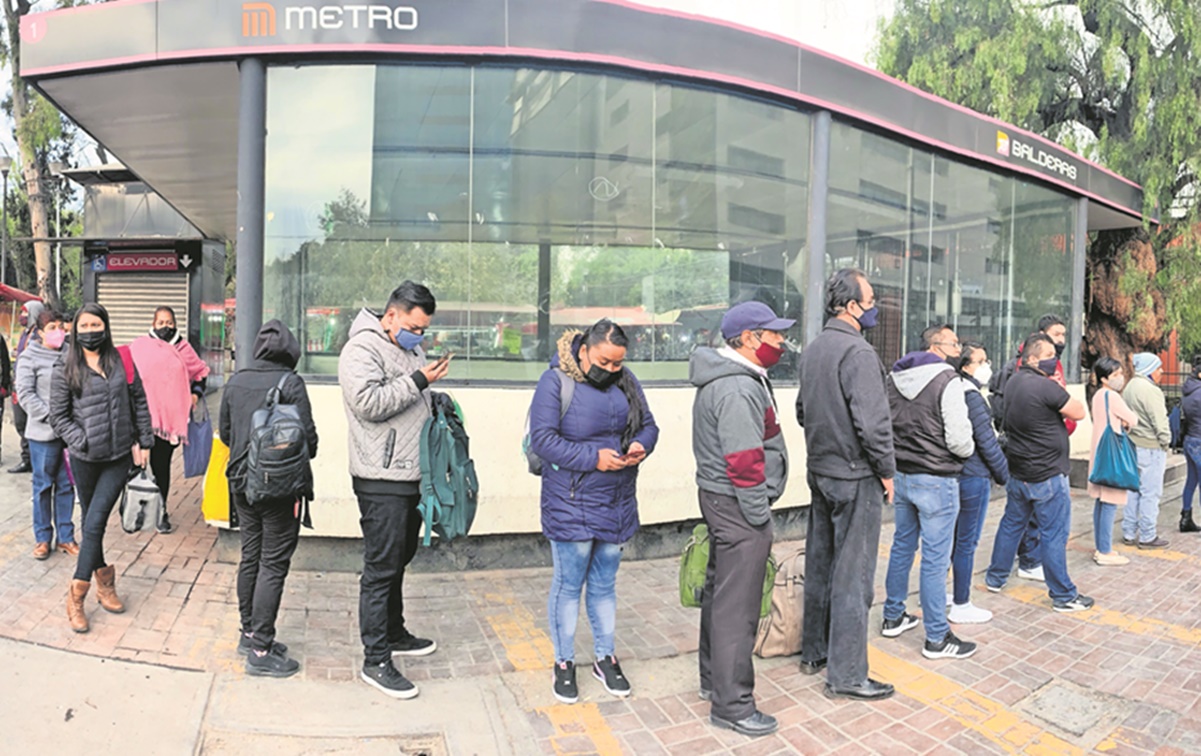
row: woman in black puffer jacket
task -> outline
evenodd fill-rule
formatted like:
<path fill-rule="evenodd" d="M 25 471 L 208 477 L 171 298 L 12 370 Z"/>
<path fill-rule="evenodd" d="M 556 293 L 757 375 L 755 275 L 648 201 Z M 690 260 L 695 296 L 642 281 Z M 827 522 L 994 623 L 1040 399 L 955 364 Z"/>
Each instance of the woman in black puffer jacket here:
<path fill-rule="evenodd" d="M 83 603 L 95 575 L 98 598 L 102 608 L 117 614 L 125 609 L 115 590 L 115 568 L 104 561 L 103 540 L 108 518 L 128 479 L 131 466 L 145 466 L 154 441 L 146 396 L 130 356 L 114 348 L 107 310 L 98 304 L 85 304 L 75 316 L 71 346 L 55 366 L 51 382 L 50 423 L 57 435 L 67 444 L 82 513 L 83 533 L 76 569 L 68 594 L 67 614 L 74 632 L 88 632 L 89 626 Z"/>

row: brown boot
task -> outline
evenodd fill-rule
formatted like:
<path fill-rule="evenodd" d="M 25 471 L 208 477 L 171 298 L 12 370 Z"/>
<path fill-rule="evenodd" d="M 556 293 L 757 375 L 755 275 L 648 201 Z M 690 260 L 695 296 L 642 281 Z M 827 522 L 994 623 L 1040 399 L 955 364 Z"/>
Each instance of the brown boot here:
<path fill-rule="evenodd" d="M 125 607 L 115 590 L 115 568 L 112 564 L 95 570 L 94 575 L 97 586 L 97 595 L 100 605 L 110 613 L 121 613 L 125 611 Z"/>
<path fill-rule="evenodd" d="M 70 583 L 67 601 L 67 614 L 72 630 L 78 633 L 86 633 L 90 629 L 84 606 L 84 601 L 91 585 L 90 581 L 74 579 Z"/>

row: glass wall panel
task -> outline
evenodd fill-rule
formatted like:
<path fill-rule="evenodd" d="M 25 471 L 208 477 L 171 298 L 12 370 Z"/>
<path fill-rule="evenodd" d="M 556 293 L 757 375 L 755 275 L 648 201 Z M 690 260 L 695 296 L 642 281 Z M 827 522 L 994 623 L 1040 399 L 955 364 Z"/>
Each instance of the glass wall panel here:
<path fill-rule="evenodd" d="M 802 307 L 810 118 L 785 107 L 702 90 L 581 72 L 484 66 L 351 65 L 269 69 L 265 312 L 296 327 L 306 348 L 301 371 L 332 374 L 351 321 L 361 306 L 381 307 L 395 284 L 408 277 L 428 285 L 439 300 L 427 347 L 456 352 L 454 379 L 531 381 L 541 373 L 561 332 L 609 317 L 627 329 L 632 343 L 627 361 L 643 379 L 684 380 L 691 349 L 711 340 L 729 303 L 757 297 L 798 320 Z M 790 381 L 794 370 L 787 361 L 772 374 Z"/>
<path fill-rule="evenodd" d="M 950 323 L 962 340 L 981 341 L 999 366 L 1033 328 L 1039 316 L 1050 311 L 1069 318 L 1071 297 L 1071 239 L 1074 199 L 1039 185 L 996 174 L 845 124 L 832 125 L 826 274 L 845 266 L 859 266 L 870 275 L 881 310 L 880 325 L 866 334 L 888 365 L 920 344 L 920 332 L 933 323 Z"/>

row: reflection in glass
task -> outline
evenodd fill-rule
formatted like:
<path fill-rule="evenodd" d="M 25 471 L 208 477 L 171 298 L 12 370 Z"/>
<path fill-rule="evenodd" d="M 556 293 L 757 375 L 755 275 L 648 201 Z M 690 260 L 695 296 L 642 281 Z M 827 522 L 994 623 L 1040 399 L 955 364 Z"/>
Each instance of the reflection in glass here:
<path fill-rule="evenodd" d="M 456 352 L 455 379 L 529 381 L 539 376 L 561 331 L 609 317 L 626 326 L 633 341 L 629 359 L 646 379 L 683 380 L 692 348 L 712 340 L 722 313 L 731 302 L 759 298 L 791 318 L 802 314 L 809 117 L 776 105 L 702 90 L 578 72 L 477 66 L 351 65 L 269 69 L 265 314 L 295 326 L 306 348 L 300 370 L 331 375 L 358 307 L 381 307 L 393 287 L 407 277 L 427 283 L 439 300 L 427 348 Z M 793 368 L 785 361 L 772 375 L 790 381 Z"/>

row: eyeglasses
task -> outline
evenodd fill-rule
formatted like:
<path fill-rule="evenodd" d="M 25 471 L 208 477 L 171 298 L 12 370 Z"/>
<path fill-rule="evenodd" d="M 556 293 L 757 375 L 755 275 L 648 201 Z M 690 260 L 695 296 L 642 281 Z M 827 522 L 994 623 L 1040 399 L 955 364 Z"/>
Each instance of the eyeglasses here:
<path fill-rule="evenodd" d="M 935 341 L 930 343 L 934 345 L 941 346 L 945 346 L 953 348 L 959 348 L 962 344 L 958 341 L 947 342 L 945 341 Z"/>

